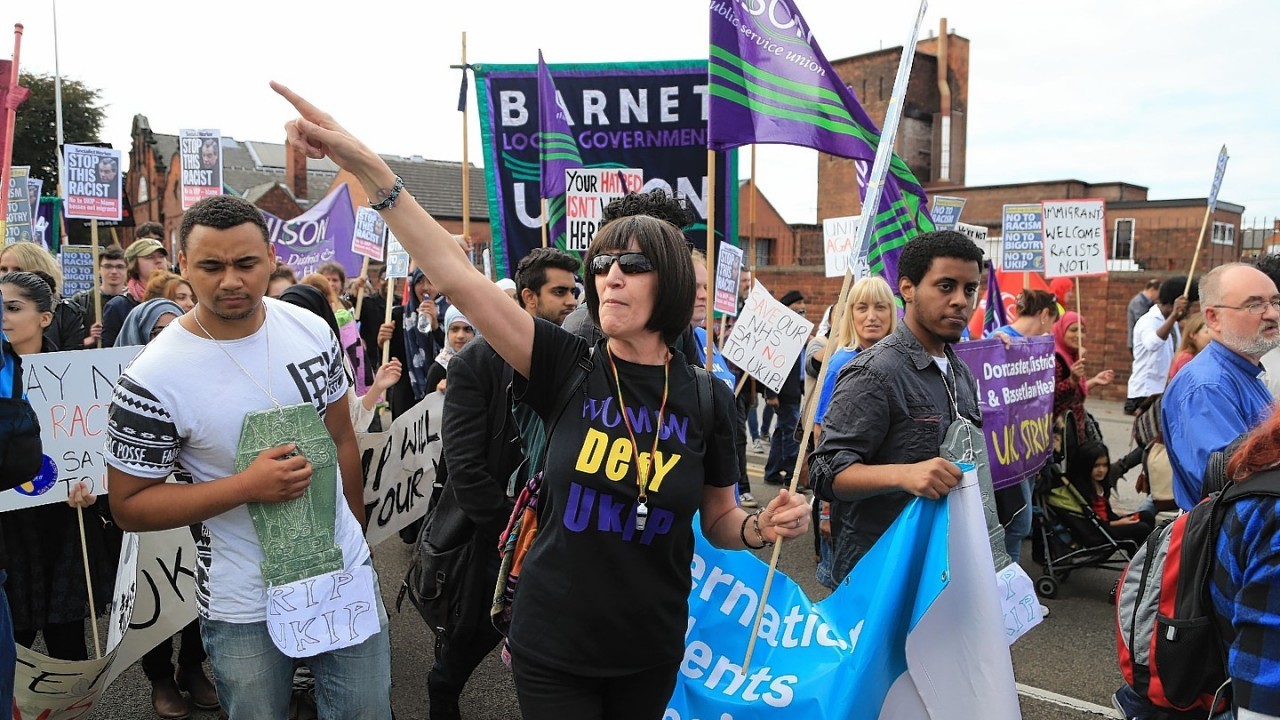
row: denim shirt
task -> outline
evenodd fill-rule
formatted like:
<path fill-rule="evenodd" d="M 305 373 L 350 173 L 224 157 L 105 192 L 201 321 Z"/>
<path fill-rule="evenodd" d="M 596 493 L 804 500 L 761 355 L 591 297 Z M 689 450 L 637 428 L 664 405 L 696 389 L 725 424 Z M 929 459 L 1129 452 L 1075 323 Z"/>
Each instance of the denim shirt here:
<path fill-rule="evenodd" d="M 1165 391 L 1161 413 L 1162 433 L 1173 472 L 1175 501 L 1182 510 L 1191 510 L 1203 497 L 1203 479 L 1210 455 L 1226 447 L 1239 436 L 1253 429 L 1268 416 L 1273 399 L 1265 384 L 1258 378 L 1263 369 L 1214 340 L 1175 376 Z"/>
<path fill-rule="evenodd" d="M 903 322 L 892 335 L 855 357 L 841 370 L 824 420 L 821 441 L 810 461 L 810 481 L 816 495 L 833 503 L 832 517 L 835 554 L 834 576 L 839 582 L 894 521 L 913 495 L 899 490 L 849 501 L 836 499 L 833 482 L 839 473 L 857 462 L 869 465 L 909 464 L 937 458 L 947 430 L 954 418 L 948 388 L 951 383 Z M 968 368 L 947 346 L 945 351 L 954 385 L 958 413 L 981 427 L 976 380 Z"/>

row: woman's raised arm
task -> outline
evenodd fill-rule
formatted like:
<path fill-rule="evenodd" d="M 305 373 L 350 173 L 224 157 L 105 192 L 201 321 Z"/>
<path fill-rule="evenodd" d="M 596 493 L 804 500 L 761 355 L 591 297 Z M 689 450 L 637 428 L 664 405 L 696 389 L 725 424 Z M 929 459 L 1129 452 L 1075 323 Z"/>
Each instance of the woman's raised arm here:
<path fill-rule="evenodd" d="M 395 190 L 397 177 L 382 158 L 338 124 L 331 116 L 281 84 L 272 82 L 271 87 L 292 104 L 301 116 L 285 124 L 288 142 L 311 158 L 328 157 L 357 178 L 373 204 L 395 196 L 391 206 L 379 211 L 396 237 L 435 287 L 463 311 L 476 328 L 516 372 L 527 378 L 529 374 L 534 331 L 533 318 L 518 306 L 494 283 L 473 267 L 451 235 L 414 200 L 407 190 Z"/>

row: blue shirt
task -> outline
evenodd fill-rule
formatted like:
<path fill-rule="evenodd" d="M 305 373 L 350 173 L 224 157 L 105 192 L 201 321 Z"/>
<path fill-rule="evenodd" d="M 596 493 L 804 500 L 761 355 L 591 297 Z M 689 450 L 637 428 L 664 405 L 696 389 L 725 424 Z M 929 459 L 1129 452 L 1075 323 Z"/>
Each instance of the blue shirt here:
<path fill-rule="evenodd" d="M 1277 501 L 1270 497 L 1249 497 L 1236 501 L 1226 512 L 1222 529 L 1216 540 L 1216 563 L 1210 585 L 1210 596 L 1216 614 L 1230 624 L 1233 633 L 1223 639 L 1229 642 L 1227 675 L 1231 678 L 1234 700 L 1239 707 L 1268 716 L 1280 716 L 1280 660 L 1275 651 L 1280 645 L 1280 521 L 1276 516 Z"/>
<path fill-rule="evenodd" d="M 731 391 L 735 389 L 735 376 L 728 368 L 717 346 L 713 345 L 713 360 L 711 374 L 726 383 Z M 696 327 L 692 329 L 696 342 L 696 353 L 699 361 L 699 365 L 705 367 L 706 332 L 704 328 Z"/>
<path fill-rule="evenodd" d="M 1175 501 L 1182 510 L 1191 510 L 1202 498 L 1203 478 L 1211 453 L 1223 449 L 1238 437 L 1260 424 L 1270 412 L 1272 397 L 1264 383 L 1259 379 L 1262 369 L 1214 340 L 1183 368 L 1169 384 L 1162 401 L 1161 422 L 1164 440 L 1173 472 Z"/>
<path fill-rule="evenodd" d="M 836 383 L 838 372 L 859 353 L 857 348 L 839 348 L 833 353 L 828 361 L 827 373 L 824 377 L 814 418 L 814 423 L 821 423 L 827 411 Z"/>
<path fill-rule="evenodd" d="M 1020 333 L 1011 325 L 1004 325 L 994 330 L 985 336 L 988 338 L 993 336 L 997 333 L 1003 333 L 1012 338 L 1020 338 L 1025 337 Z"/>

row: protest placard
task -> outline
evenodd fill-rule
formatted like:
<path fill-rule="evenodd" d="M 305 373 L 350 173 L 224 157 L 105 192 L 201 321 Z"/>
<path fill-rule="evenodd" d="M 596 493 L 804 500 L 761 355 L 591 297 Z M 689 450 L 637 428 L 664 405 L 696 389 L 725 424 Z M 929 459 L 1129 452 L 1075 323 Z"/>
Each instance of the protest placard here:
<path fill-rule="evenodd" d="M 64 245 L 59 254 L 59 261 L 63 276 L 62 294 L 66 297 L 70 297 L 76 293 L 93 289 L 95 272 L 91 248 Z"/>
<path fill-rule="evenodd" d="M 715 295 L 713 308 L 715 312 L 722 315 L 737 316 L 738 291 L 740 282 L 742 267 L 743 250 L 722 240 L 720 244 L 716 260 L 716 272 Z"/>
<path fill-rule="evenodd" d="M 385 222 L 377 211 L 367 207 L 359 207 L 356 211 L 354 232 L 352 238 L 351 248 L 352 252 L 375 261 L 382 261 L 384 250 L 383 242 L 387 232 Z"/>
<path fill-rule="evenodd" d="M 10 168 L 11 173 L 7 196 L 7 209 L 4 244 L 8 245 L 17 242 L 33 242 L 33 220 L 34 212 L 31 203 L 28 185 L 29 177 L 29 166 L 15 166 Z"/>
<path fill-rule="evenodd" d="M 49 244 L 45 234 L 49 224 L 48 220 L 40 213 L 39 205 L 43 187 L 43 180 L 28 177 L 28 183 L 29 203 L 31 207 L 32 240 L 49 249 Z"/>
<path fill-rule="evenodd" d="M 784 381 L 793 369 L 814 324 L 788 308 L 773 298 L 762 284 L 756 280 L 731 333 L 722 350 L 722 355 L 775 392 L 779 391 Z"/>
<path fill-rule="evenodd" d="M 629 168 L 598 169 L 577 168 L 566 170 L 566 250 L 584 253 L 600 226 L 604 207 L 613 199 L 624 196 L 628 192 L 639 192 L 644 184 L 643 171 Z"/>
<path fill-rule="evenodd" d="M 1014 338 L 1007 349 L 999 338 L 955 344 L 953 348 L 958 358 L 968 366 L 977 380 L 982 411 L 983 425 L 994 489 L 1001 489 L 1033 476 L 1044 466 L 1052 450 L 1052 417 L 1055 377 L 1054 343 L 1051 336 Z"/>
<path fill-rule="evenodd" d="M 23 358 L 25 387 L 28 398 L 40 422 L 44 457 L 42 469 L 36 478 L 11 490 L 0 492 L 0 512 L 67 500 L 68 486 L 83 480 L 93 494 L 107 494 L 104 442 L 107 425 L 107 413 L 115 383 L 125 367 L 141 351 L 139 346 L 28 355 Z"/>
<path fill-rule="evenodd" d="M 409 274 L 410 256 L 388 227 L 386 234 L 386 266 L 385 277 L 390 278 L 407 278 Z"/>
<path fill-rule="evenodd" d="M 955 231 L 959 232 L 972 240 L 977 245 L 985 251 L 988 234 L 988 228 L 981 226 L 958 222 L 956 222 Z"/>
<path fill-rule="evenodd" d="M 369 518 L 366 540 L 372 547 L 426 514 L 442 451 L 440 432 L 444 395 L 432 392 L 394 421 L 388 431 L 376 433 L 357 433 L 364 476 L 365 503 Z"/>
<path fill-rule="evenodd" d="M 966 202 L 966 198 L 934 195 L 931 214 L 937 230 L 955 230 Z"/>
<path fill-rule="evenodd" d="M 845 216 L 847 217 L 827 218 L 823 222 L 824 256 L 826 277 L 843 277 L 847 269 L 851 270 L 855 281 L 868 276 L 870 272 L 865 248 L 859 246 L 855 251 L 855 244 L 859 239 L 860 216 Z"/>
<path fill-rule="evenodd" d="M 1044 277 L 1049 278 L 1064 276 L 1080 276 L 1101 275 L 1107 272 L 1105 220 L 1105 201 L 1101 199 L 1083 199 L 1081 200 L 1047 201 L 1042 202 L 1044 249 Z"/>
<path fill-rule="evenodd" d="M 64 145 L 65 180 L 64 184 L 65 198 L 64 214 L 68 218 L 119 221 L 122 217 L 121 152 L 112 149 L 77 145 Z"/>
<path fill-rule="evenodd" d="M 182 210 L 187 210 L 202 199 L 222 194 L 222 151 L 220 139 L 220 131 L 216 129 L 179 129 L 179 154 L 181 173 L 182 197 Z"/>
<path fill-rule="evenodd" d="M 1044 268 L 1043 234 L 1042 227 L 1042 207 L 1038 204 L 1007 204 L 1003 206 L 1002 223 L 1002 253 L 1001 270 L 1008 272 L 1041 272 Z"/>

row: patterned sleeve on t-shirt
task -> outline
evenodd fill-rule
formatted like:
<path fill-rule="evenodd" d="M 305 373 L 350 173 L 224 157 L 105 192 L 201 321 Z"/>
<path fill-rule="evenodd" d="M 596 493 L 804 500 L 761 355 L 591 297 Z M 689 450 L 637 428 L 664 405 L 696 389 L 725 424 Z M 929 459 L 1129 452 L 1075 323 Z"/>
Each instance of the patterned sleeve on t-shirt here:
<path fill-rule="evenodd" d="M 346 393 L 348 386 L 348 379 L 343 361 L 343 351 L 338 337 L 331 334 L 331 346 L 329 352 L 329 360 L 326 402 L 333 403 Z"/>
<path fill-rule="evenodd" d="M 113 391 L 112 401 L 108 411 L 108 435 L 105 448 L 106 462 L 117 469 L 134 476 L 153 479 L 167 477 L 173 469 L 180 446 L 180 438 L 172 417 L 168 411 L 156 397 L 127 374 L 121 376 Z"/>

